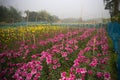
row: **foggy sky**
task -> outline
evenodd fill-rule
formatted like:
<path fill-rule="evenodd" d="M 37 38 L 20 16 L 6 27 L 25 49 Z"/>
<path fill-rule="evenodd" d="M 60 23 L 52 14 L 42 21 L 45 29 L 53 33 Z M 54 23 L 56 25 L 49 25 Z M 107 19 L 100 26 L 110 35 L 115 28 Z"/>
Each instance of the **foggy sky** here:
<path fill-rule="evenodd" d="M 108 10 L 104 10 L 104 5 L 103 0 L 0 0 L 0 5 L 11 6 L 15 7 L 18 10 L 24 12 L 24 10 L 37 11 L 45 10 L 49 12 L 52 15 L 56 15 L 60 18 L 69 18 L 67 17 L 74 18 L 78 18 L 82 17 L 83 19 L 98 18 L 108 18 L 110 17 L 109 12 Z"/>

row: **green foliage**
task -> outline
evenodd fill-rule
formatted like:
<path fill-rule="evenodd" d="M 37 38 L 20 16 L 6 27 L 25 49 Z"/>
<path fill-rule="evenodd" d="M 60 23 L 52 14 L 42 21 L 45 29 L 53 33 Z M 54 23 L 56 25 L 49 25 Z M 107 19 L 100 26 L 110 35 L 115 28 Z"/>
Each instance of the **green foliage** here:
<path fill-rule="evenodd" d="M 14 8 L 12 7 L 8 8 L 3 6 L 0 6 L 0 22 L 14 23 L 15 22 L 21 21 L 22 17 L 21 18 L 21 13 Z"/>
<path fill-rule="evenodd" d="M 39 12 L 31 11 L 27 10 L 25 11 L 26 17 L 22 17 L 21 12 L 20 12 L 13 7 L 9 7 L 9 8 L 4 6 L 0 6 L 0 23 L 4 23 L 3 24 L 7 23 L 11 23 L 23 21 L 23 20 L 28 22 L 29 21 L 34 21 L 39 22 L 37 21 L 41 22 L 40 21 L 44 22 L 42 21 L 47 22 L 55 22 L 59 21 L 59 18 L 57 16 L 49 14 L 48 12 L 44 10 Z"/>
<path fill-rule="evenodd" d="M 50 15 L 48 12 L 43 10 L 43 11 L 38 12 L 32 11 L 27 11 L 29 10 L 25 11 L 25 12 L 27 16 L 26 17 L 27 21 L 38 21 L 51 22 L 56 22 L 60 19 L 58 17 L 54 15 Z"/>
<path fill-rule="evenodd" d="M 120 24 L 120 13 L 116 14 L 118 15 L 112 17 L 112 21 L 115 22 L 119 22 Z"/>

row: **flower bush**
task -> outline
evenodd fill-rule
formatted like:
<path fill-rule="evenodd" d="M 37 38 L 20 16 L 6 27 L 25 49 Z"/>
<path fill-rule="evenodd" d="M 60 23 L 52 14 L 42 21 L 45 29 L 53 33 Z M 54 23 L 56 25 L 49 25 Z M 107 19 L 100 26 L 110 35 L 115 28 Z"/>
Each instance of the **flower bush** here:
<path fill-rule="evenodd" d="M 32 27 L 25 28 L 27 29 L 22 28 L 20 34 L 18 33 L 13 33 L 16 32 L 12 29 L 13 34 L 15 34 L 14 38 L 18 36 L 15 35 L 18 35 L 23 34 L 19 39 L 15 38 L 13 39 L 14 43 L 14 44 L 11 45 L 13 42 L 9 41 L 8 40 L 8 44 L 4 43 L 2 43 L 3 40 L 0 41 L 0 45 L 3 47 L 0 50 L 0 66 L 1 64 L 0 71 L 0 79 L 3 80 L 111 80 L 111 74 L 109 68 L 110 68 L 109 61 L 110 63 L 110 58 L 108 41 L 107 34 L 105 30 L 106 29 L 84 28 L 71 28 L 49 27 L 44 30 L 44 27 L 39 28 L 39 27 L 32 28 Z M 5 31 L 7 31 L 7 29 L 3 30 L 2 31 L 2 35 L 8 35 L 10 34 L 3 33 Z M 34 36 L 30 37 L 33 32 Z M 8 39 L 12 37 L 8 36 Z M 26 32 L 25 30 L 27 30 L 27 34 Z M 27 35 L 27 36 L 24 35 L 28 34 Z M 25 39 L 20 39 L 23 38 Z"/>

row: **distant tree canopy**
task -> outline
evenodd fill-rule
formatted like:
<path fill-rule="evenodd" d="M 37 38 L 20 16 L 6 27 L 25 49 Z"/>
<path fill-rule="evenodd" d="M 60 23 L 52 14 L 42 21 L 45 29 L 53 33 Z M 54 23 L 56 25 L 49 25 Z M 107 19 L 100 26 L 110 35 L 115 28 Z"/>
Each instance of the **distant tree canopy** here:
<path fill-rule="evenodd" d="M 118 7 L 119 9 L 119 0 L 104 0 L 105 5 L 105 9 L 108 9 L 110 12 L 111 16 L 114 16 L 118 14 L 119 11 Z"/>
<path fill-rule="evenodd" d="M 59 21 L 59 18 L 58 17 L 54 15 L 50 15 L 47 11 L 39 11 L 41 12 L 29 11 L 28 10 L 26 11 L 25 12 L 27 16 L 26 17 L 27 21 L 42 21 L 51 22 L 55 22 Z"/>
<path fill-rule="evenodd" d="M 51 22 L 55 22 L 59 21 L 59 18 L 57 16 L 49 14 L 47 11 L 42 11 L 38 12 L 32 11 L 27 10 L 25 11 L 26 17 L 22 17 L 21 12 L 17 10 L 13 7 L 9 7 L 9 8 L 4 6 L 0 6 L 0 24 L 2 22 L 9 23 L 20 22 L 24 20 L 25 21 L 38 21 Z"/>
<path fill-rule="evenodd" d="M 0 6 L 0 22 L 4 22 L 11 23 L 21 21 L 22 15 L 21 17 L 21 13 L 14 8 L 12 7 L 8 8 L 3 6 Z"/>
<path fill-rule="evenodd" d="M 105 9 L 108 9 L 110 13 L 111 19 L 111 21 L 115 21 L 120 22 L 120 11 L 119 10 L 120 0 L 103 0 L 105 4 Z"/>

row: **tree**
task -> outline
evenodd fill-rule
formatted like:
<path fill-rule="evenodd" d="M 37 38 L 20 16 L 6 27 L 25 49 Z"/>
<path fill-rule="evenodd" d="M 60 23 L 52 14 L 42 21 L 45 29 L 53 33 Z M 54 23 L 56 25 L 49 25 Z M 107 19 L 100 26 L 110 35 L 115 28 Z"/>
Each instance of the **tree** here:
<path fill-rule="evenodd" d="M 45 21 L 49 22 L 49 18 L 50 14 L 46 11 L 44 10 L 42 11 L 41 11 L 38 13 L 39 17 L 40 22 L 41 21 Z"/>
<path fill-rule="evenodd" d="M 119 12 L 119 8 L 118 10 L 119 6 L 119 0 L 104 0 L 105 5 L 105 9 L 108 9 L 110 12 L 111 17 L 112 17 L 118 14 Z"/>
<path fill-rule="evenodd" d="M 26 11 L 27 17 L 28 20 L 31 21 L 37 21 L 38 15 L 38 13 L 33 11 L 32 12 L 28 11 Z"/>
<path fill-rule="evenodd" d="M 0 22 L 2 22 L 7 21 L 8 17 L 9 10 L 7 10 L 9 9 L 3 6 L 0 6 Z"/>
<path fill-rule="evenodd" d="M 25 13 L 26 13 L 26 17 L 25 17 L 27 20 L 28 23 L 29 19 L 29 10 L 26 10 Z"/>
<path fill-rule="evenodd" d="M 49 22 L 56 22 L 60 19 L 56 16 L 54 14 L 53 16 L 51 15 L 46 11 L 44 10 L 39 12 L 31 11 L 27 11 L 29 10 L 25 11 L 26 15 L 27 22 L 28 21 L 36 21 Z"/>
<path fill-rule="evenodd" d="M 13 23 L 16 22 L 22 21 L 21 20 L 22 16 L 21 18 L 21 12 L 18 12 L 15 8 L 11 7 L 10 7 L 9 11 L 9 15 L 10 19 Z"/>
<path fill-rule="evenodd" d="M 49 16 L 49 22 L 55 22 L 59 21 L 59 18 L 55 15 L 51 16 Z"/>
<path fill-rule="evenodd" d="M 14 8 L 12 7 L 8 8 L 4 6 L 0 6 L 0 22 L 5 22 L 9 23 L 21 21 L 22 15 L 21 17 L 21 13 Z"/>

